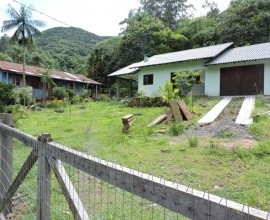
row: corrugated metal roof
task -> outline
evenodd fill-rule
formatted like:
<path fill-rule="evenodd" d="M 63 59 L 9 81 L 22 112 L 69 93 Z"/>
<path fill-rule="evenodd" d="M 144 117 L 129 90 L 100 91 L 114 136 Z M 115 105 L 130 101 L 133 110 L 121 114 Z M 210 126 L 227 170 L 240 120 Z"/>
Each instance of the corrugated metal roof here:
<path fill-rule="evenodd" d="M 143 61 L 133 66 L 136 67 L 142 67 L 158 65 L 165 64 L 180 62 L 196 60 L 203 59 L 213 58 L 215 57 L 233 45 L 232 41 L 231 43 L 228 43 L 217 45 L 205 47 L 181 51 L 169 53 L 156 55 L 149 58 L 148 59 L 147 61 Z"/>
<path fill-rule="evenodd" d="M 112 76 L 125 75 L 135 73 L 139 71 L 139 68 L 133 67 L 138 64 L 140 63 L 134 63 L 130 65 L 125 67 L 110 74 L 107 76 Z"/>
<path fill-rule="evenodd" d="M 204 65 L 214 65 L 230 63 L 248 61 L 252 61 L 266 59 L 270 59 L 270 43 L 262 43 L 264 44 L 259 44 L 230 49 L 226 51 L 222 54 L 206 64 Z"/>
<path fill-rule="evenodd" d="M 73 74 L 56 70 L 52 70 L 52 78 L 57 79 L 65 80 L 68 81 L 72 81 L 89 84 L 102 84 L 82 75 L 77 74 Z M 23 68 L 22 64 L 15 63 L 11 62 L 4 61 L 0 61 L 0 69 L 4 71 L 15 72 L 19 74 L 23 74 Z M 46 70 L 44 68 L 27 65 L 25 65 L 25 74 L 39 77 L 42 77 L 43 74 Z"/>

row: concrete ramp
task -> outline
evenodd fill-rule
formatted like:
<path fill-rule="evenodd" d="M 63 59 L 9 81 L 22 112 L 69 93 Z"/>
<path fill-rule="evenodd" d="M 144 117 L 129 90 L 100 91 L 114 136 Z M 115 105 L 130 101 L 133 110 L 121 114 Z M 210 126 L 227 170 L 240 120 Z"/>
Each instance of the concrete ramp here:
<path fill-rule="evenodd" d="M 225 97 L 217 104 L 202 118 L 198 121 L 198 124 L 202 125 L 204 124 L 208 124 L 214 121 L 220 114 L 223 110 L 228 104 L 232 99 L 232 97 Z"/>
<path fill-rule="evenodd" d="M 243 125 L 248 125 L 252 124 L 253 121 L 251 117 L 254 108 L 255 102 L 255 96 L 246 96 L 240 110 L 235 123 Z"/>

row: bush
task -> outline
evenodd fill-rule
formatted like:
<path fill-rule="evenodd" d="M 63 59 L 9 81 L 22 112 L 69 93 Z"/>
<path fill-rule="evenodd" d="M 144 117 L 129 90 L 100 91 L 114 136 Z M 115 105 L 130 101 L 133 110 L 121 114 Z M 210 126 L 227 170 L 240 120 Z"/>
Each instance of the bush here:
<path fill-rule="evenodd" d="M 79 104 L 83 102 L 84 100 L 81 96 L 77 96 L 77 95 L 71 98 L 73 99 L 70 99 L 72 105 L 73 104 Z"/>
<path fill-rule="evenodd" d="M 68 95 L 69 100 L 71 100 L 75 97 L 75 93 L 73 89 L 66 89 L 66 91 Z"/>
<path fill-rule="evenodd" d="M 6 112 L 6 107 L 10 105 L 14 105 L 16 102 L 16 95 L 13 89 L 13 85 L 11 84 L 6 84 L 1 82 L 0 85 L 0 112 Z"/>
<path fill-rule="evenodd" d="M 22 88 L 18 91 L 19 103 L 19 104 L 27 106 L 31 104 L 32 100 L 31 101 L 31 96 L 30 91 L 26 88 Z"/>
<path fill-rule="evenodd" d="M 66 88 L 62 87 L 56 87 L 52 90 L 52 94 L 53 98 L 57 99 L 58 100 L 64 100 L 65 98 L 69 98 L 69 94 L 66 90 Z"/>
<path fill-rule="evenodd" d="M 169 129 L 169 133 L 175 136 L 177 136 L 185 131 L 186 127 L 185 123 L 182 122 L 182 123 L 173 122 L 170 126 Z"/>
<path fill-rule="evenodd" d="M 91 90 L 84 89 L 81 95 L 82 98 L 85 99 L 89 99 L 91 96 Z"/>
<path fill-rule="evenodd" d="M 189 146 L 192 148 L 196 148 L 198 145 L 198 139 L 195 135 L 194 137 L 190 137 L 188 140 L 189 142 Z"/>
<path fill-rule="evenodd" d="M 167 106 L 167 103 L 162 98 L 158 97 L 150 98 L 152 97 L 133 97 L 128 103 L 128 107 L 158 107 Z"/>
<path fill-rule="evenodd" d="M 50 100 L 52 101 L 47 101 L 46 103 L 46 107 L 49 108 L 59 108 L 66 107 L 66 102 L 63 100 Z"/>

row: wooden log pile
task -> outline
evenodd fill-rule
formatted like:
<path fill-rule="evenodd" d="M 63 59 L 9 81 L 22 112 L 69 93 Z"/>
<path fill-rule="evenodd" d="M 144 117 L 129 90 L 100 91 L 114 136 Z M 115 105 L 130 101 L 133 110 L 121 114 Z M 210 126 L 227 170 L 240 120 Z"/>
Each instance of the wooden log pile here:
<path fill-rule="evenodd" d="M 122 116 L 123 130 L 124 133 L 128 133 L 129 130 L 133 122 L 133 114 L 129 114 L 123 117 Z"/>

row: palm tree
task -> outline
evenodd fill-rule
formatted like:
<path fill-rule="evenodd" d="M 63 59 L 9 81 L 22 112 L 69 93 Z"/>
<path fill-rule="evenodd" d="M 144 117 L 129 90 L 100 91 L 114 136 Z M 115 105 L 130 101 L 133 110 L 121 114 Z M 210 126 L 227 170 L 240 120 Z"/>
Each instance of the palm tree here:
<path fill-rule="evenodd" d="M 33 36 L 40 35 L 40 31 L 36 28 L 45 26 L 45 23 L 43 21 L 35 20 L 30 20 L 32 16 L 32 6 L 28 7 L 24 5 L 22 5 L 18 13 L 9 3 L 8 7 L 7 12 L 9 15 L 11 20 L 9 20 L 3 21 L 3 25 L 1 31 L 4 32 L 9 31 L 15 28 L 16 28 L 16 30 L 11 38 L 11 41 L 16 42 L 23 46 L 24 51 L 23 56 L 23 87 L 27 86 L 26 85 L 25 76 L 25 64 L 26 46 L 29 45 L 33 44 Z"/>

